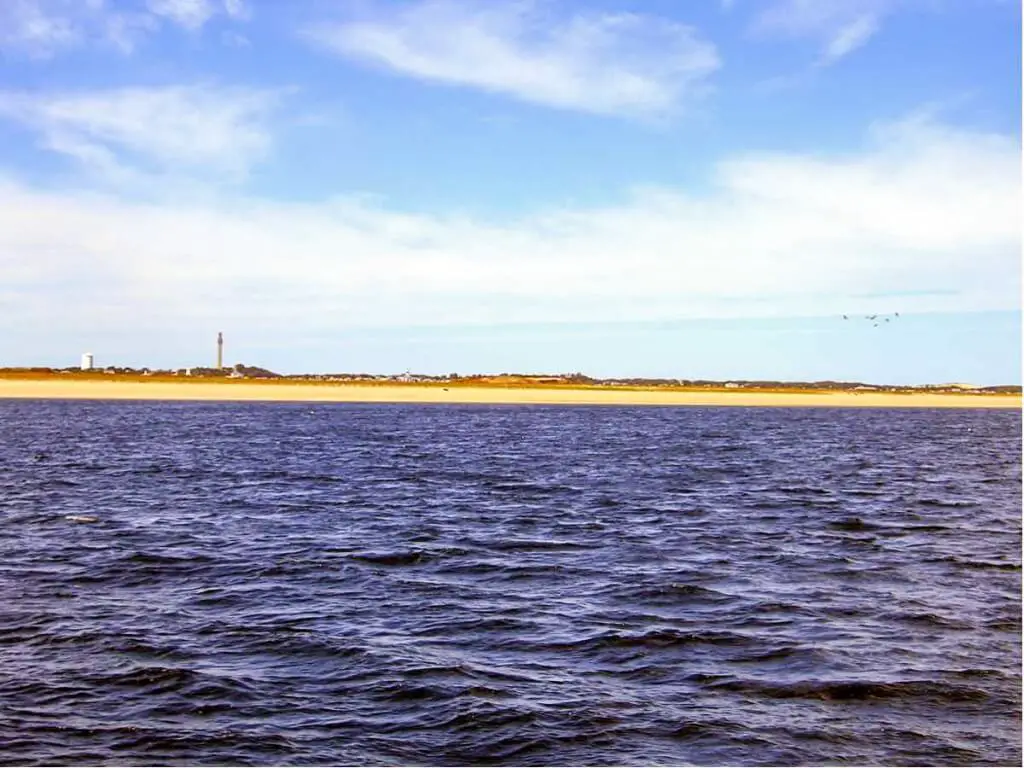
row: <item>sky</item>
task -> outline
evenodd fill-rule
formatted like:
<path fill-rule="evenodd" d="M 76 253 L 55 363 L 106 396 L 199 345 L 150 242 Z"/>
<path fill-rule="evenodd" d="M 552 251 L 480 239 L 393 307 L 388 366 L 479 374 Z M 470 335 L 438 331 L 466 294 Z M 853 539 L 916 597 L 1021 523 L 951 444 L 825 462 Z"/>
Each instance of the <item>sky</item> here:
<path fill-rule="evenodd" d="M 0 366 L 70 366 L 91 351 L 98 365 L 181 367 L 214 364 L 216 332 L 224 332 L 226 362 L 298 372 L 543 373 L 582 372 L 593 376 L 1021 384 L 1021 5 L 1013 0 L 239 0 L 3 0 L 0 4 Z"/>

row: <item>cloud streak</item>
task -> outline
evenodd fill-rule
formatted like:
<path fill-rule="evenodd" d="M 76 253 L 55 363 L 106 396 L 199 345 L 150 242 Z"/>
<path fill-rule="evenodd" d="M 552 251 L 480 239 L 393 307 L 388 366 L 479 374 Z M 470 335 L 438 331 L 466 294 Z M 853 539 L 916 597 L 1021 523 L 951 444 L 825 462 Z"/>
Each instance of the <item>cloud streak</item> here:
<path fill-rule="evenodd" d="M 250 167 L 265 156 L 272 141 L 267 123 L 282 94 L 276 91 L 220 87 L 208 84 L 184 86 L 114 89 L 81 94 L 38 94 L 0 92 L 0 115 L 37 131 L 42 147 L 74 159 L 79 165 L 106 180 L 126 179 L 134 173 L 182 173 L 238 180 L 244 177 Z"/>
<path fill-rule="evenodd" d="M 720 65 L 715 46 L 701 38 L 691 27 L 661 18 L 629 13 L 579 13 L 566 17 L 555 16 L 546 4 L 537 2 L 485 3 L 462 0 L 425 0 L 401 7 L 382 6 L 374 13 L 337 22 L 323 22 L 307 28 L 303 35 L 316 45 L 345 58 L 429 82 L 476 89 L 550 107 L 606 115 L 648 116 L 669 114 L 706 88 L 707 79 Z"/>
<path fill-rule="evenodd" d="M 150 11 L 157 16 L 167 19 L 184 28 L 193 31 L 202 28 L 215 12 L 214 4 L 209 0 L 147 0 L 147 5 Z"/>
<path fill-rule="evenodd" d="M 883 19 L 902 5 L 906 5 L 908 0 L 859 0 L 853 3 L 846 0 L 780 0 L 761 11 L 754 19 L 752 29 L 758 35 L 801 39 L 806 38 L 817 40 L 821 46 L 818 63 L 823 66 L 832 64 L 863 46 L 880 30 Z"/>
<path fill-rule="evenodd" d="M 48 59 L 70 50 L 96 46 L 130 54 L 165 23 L 196 34 L 212 19 L 220 15 L 233 20 L 248 19 L 248 6 L 241 0 L 139 0 L 115 3 L 111 0 L 5 0 L 0 5 L 0 50 L 37 59 Z"/>
<path fill-rule="evenodd" d="M 35 189 L 10 178 L 0 186 L 0 283 L 6 287 L 3 317 L 110 334 L 116 329 L 234 327 L 271 339 L 335 334 L 362 327 L 527 322 L 608 322 L 705 317 L 769 317 L 868 311 L 965 311 L 1020 307 L 1019 148 L 1011 137 L 959 131 L 918 118 L 875 127 L 863 152 L 829 159 L 791 154 L 738 155 L 718 164 L 711 193 L 698 197 L 670 189 L 637 189 L 628 203 L 611 207 L 550 210 L 507 222 L 415 214 L 345 199 L 311 203 L 288 203 L 234 196 L 189 204 L 142 203 L 94 193 Z M 184 153 L 173 141 L 154 150 L 171 157 Z M 69 275 L 79 288 L 63 290 Z M 215 141 L 200 156 L 213 156 Z"/>

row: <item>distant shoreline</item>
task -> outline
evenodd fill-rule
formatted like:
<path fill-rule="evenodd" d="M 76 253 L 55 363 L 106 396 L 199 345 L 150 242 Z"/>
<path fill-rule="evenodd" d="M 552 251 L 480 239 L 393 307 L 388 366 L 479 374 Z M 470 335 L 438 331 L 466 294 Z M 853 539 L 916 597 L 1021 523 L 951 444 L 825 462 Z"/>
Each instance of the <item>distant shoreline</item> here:
<path fill-rule="evenodd" d="M 823 390 L 694 389 L 591 386 L 566 387 L 409 384 L 360 384 L 235 380 L 119 380 L 77 379 L 49 376 L 42 378 L 0 378 L 0 399 L 129 400 L 180 401 L 405 403 L 539 405 L 700 406 L 888 408 L 982 408 L 1021 409 L 1022 399 L 1020 394 L 964 394 Z"/>

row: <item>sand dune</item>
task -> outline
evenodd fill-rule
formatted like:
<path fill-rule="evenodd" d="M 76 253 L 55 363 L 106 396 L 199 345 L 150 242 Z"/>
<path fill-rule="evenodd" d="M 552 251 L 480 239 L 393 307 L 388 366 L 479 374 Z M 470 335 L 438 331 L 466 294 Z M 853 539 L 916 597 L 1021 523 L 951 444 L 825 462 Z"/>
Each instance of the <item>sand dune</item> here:
<path fill-rule="evenodd" d="M 434 386 L 394 385 L 303 384 L 242 381 L 222 382 L 151 382 L 129 381 L 0 379 L 0 398 L 201 401 L 357 402 L 380 403 L 545 404 L 580 405 L 659 405 L 817 407 L 1021 408 L 1021 397 L 1017 395 L 973 395 L 924 393 L 902 394 L 874 392 L 798 392 L 633 390 L 617 389 L 497 388 L 459 386 L 446 389 Z"/>

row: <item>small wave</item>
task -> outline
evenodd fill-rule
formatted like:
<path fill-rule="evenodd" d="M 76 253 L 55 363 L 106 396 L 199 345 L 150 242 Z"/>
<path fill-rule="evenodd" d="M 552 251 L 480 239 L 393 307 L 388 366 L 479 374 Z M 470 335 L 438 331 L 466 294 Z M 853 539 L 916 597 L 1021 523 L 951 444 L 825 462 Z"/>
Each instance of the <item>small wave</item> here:
<path fill-rule="evenodd" d="M 693 602 L 712 602 L 719 603 L 733 599 L 732 596 L 709 587 L 705 587 L 695 584 L 683 582 L 672 582 L 668 584 L 625 589 L 621 594 L 622 600 L 643 602 L 654 605 L 664 605 L 685 604 Z"/>
<path fill-rule="evenodd" d="M 512 693 L 506 690 L 482 685 L 474 685 L 461 690 L 458 695 L 479 699 L 491 700 L 496 699 L 504 699 L 512 697 Z"/>
<path fill-rule="evenodd" d="M 418 666 L 410 666 L 401 668 L 401 673 L 404 677 L 419 678 L 423 677 L 462 678 L 472 678 L 476 676 L 475 673 L 470 670 L 465 666 L 460 664 L 429 664 Z"/>
<path fill-rule="evenodd" d="M 1020 615 L 989 620 L 983 625 L 988 629 L 993 629 L 998 631 L 1015 632 L 1019 633 L 1022 628 L 1022 621 Z"/>
<path fill-rule="evenodd" d="M 175 647 L 155 644 L 144 640 L 131 638 L 120 638 L 112 643 L 112 649 L 119 653 L 130 654 L 155 658 L 184 660 L 190 657 L 191 655 Z"/>
<path fill-rule="evenodd" d="M 509 617 L 497 616 L 481 617 L 458 621 L 447 620 L 433 624 L 418 627 L 415 631 L 416 636 L 444 636 L 467 632 L 476 633 L 482 633 L 495 632 L 499 633 L 518 632 L 528 632 L 534 630 L 537 625 L 533 622 L 525 621 Z"/>
<path fill-rule="evenodd" d="M 792 614 L 807 613 L 808 609 L 795 603 L 778 601 L 761 601 L 754 604 L 752 608 L 757 614 L 772 613 L 783 613 Z"/>
<path fill-rule="evenodd" d="M 748 663 L 753 664 L 778 661 L 790 659 L 797 655 L 802 653 L 805 649 L 801 646 L 793 644 L 794 645 L 782 645 L 768 650 L 750 654 L 740 655 L 729 660 L 734 663 Z"/>
<path fill-rule="evenodd" d="M 570 541 L 548 540 L 507 540 L 494 542 L 479 542 L 483 545 L 493 550 L 514 552 L 521 551 L 527 552 L 532 551 L 556 551 L 589 549 L 594 547 L 585 543 Z"/>
<path fill-rule="evenodd" d="M 514 726 L 526 726 L 536 721 L 537 715 L 531 711 L 495 704 L 486 700 L 475 702 L 470 708 L 455 713 L 433 726 L 434 728 L 449 729 L 456 731 L 468 729 L 476 730 Z M 521 735 L 516 741 L 522 741 Z"/>
<path fill-rule="evenodd" d="M 442 530 L 435 528 L 426 528 L 410 535 L 407 540 L 416 543 L 421 543 L 435 541 L 442 535 Z"/>
<path fill-rule="evenodd" d="M 189 700 L 220 700 L 234 702 L 250 701 L 257 696 L 254 687 L 240 678 L 210 674 L 186 667 L 153 665 L 149 666 L 137 666 L 127 671 L 102 675 L 91 675 L 82 679 L 86 684 L 100 688 L 104 687 L 126 689 L 143 693 L 147 696 L 158 696 L 175 693 L 187 696 Z"/>
<path fill-rule="evenodd" d="M 969 668 L 957 670 L 949 670 L 944 673 L 967 678 L 990 678 L 1005 679 L 1008 677 L 1005 672 L 999 670 L 988 668 Z"/>
<path fill-rule="evenodd" d="M 460 743 L 446 751 L 446 763 L 453 765 L 471 765 L 478 766 L 506 764 L 527 765 L 535 764 L 530 758 L 555 746 L 558 740 L 543 736 L 532 737 L 524 734 L 497 738 L 477 737 L 473 742 L 464 745 Z M 503 724 L 507 726 L 520 724 L 516 722 Z"/>
<path fill-rule="evenodd" d="M 120 729 L 124 734 L 110 747 L 116 753 L 143 754 L 148 756 L 179 755 L 185 750 L 203 755 L 216 764 L 229 761 L 217 759 L 216 755 L 231 755 L 237 750 L 238 743 L 246 743 L 255 755 L 285 755 L 294 750 L 295 745 L 285 737 L 276 734 L 250 733 L 244 730 L 226 728 L 210 732 L 193 729 L 185 730 L 174 730 L 167 728 L 149 728 L 128 727 Z"/>
<path fill-rule="evenodd" d="M 853 532 L 871 531 L 878 530 L 881 526 L 874 524 L 868 522 L 859 517 L 851 517 L 829 523 L 828 527 L 834 530 Z"/>
<path fill-rule="evenodd" d="M 509 581 L 532 580 L 542 580 L 550 578 L 554 574 L 564 573 L 568 570 L 565 566 L 558 564 L 545 564 L 531 565 L 503 566 L 487 563 L 487 568 L 498 578 Z"/>
<path fill-rule="evenodd" d="M 240 630 L 230 633 L 233 645 L 249 650 L 278 656 L 309 660 L 320 658 L 341 659 L 359 659 L 368 656 L 369 652 L 364 645 L 348 637 L 337 637 L 311 631 L 287 632 L 272 632 L 247 630 Z"/>
<path fill-rule="evenodd" d="M 191 669 L 180 667 L 144 666 L 134 668 L 129 671 L 105 675 L 95 675 L 87 678 L 90 683 L 97 686 L 108 686 L 134 688 L 147 688 L 153 693 L 160 693 L 169 691 L 178 690 L 194 682 L 199 678 L 199 673 Z"/>
<path fill-rule="evenodd" d="M 476 554 L 476 550 L 464 547 L 451 545 L 428 545 L 419 549 L 432 557 L 445 558 L 452 558 L 469 556 Z"/>
<path fill-rule="evenodd" d="M 920 506 L 946 508 L 971 508 L 979 506 L 977 502 L 960 500 L 946 500 L 930 498 L 919 499 L 916 503 Z"/>
<path fill-rule="evenodd" d="M 734 680 L 716 684 L 710 687 L 720 690 L 760 696 L 773 699 L 801 698 L 828 701 L 861 701 L 895 699 L 924 698 L 932 701 L 951 702 L 973 702 L 987 700 L 990 695 L 979 689 L 930 681 L 878 682 L 862 681 L 834 682 L 807 681 L 796 683 L 774 683 L 757 680 Z"/>
<path fill-rule="evenodd" d="M 376 551 L 362 552 L 349 555 L 351 559 L 376 565 L 389 566 L 405 566 L 425 564 L 437 559 L 425 550 L 401 550 L 399 551 Z"/>
<path fill-rule="evenodd" d="M 454 694 L 445 687 L 413 683 L 406 681 L 373 685 L 372 694 L 375 699 L 395 702 L 426 701 L 443 701 L 451 699 Z"/>
<path fill-rule="evenodd" d="M 818 486 L 800 485 L 795 486 L 778 486 L 777 491 L 784 493 L 801 494 L 828 495 L 833 492 L 829 489 Z"/>
<path fill-rule="evenodd" d="M 724 674 L 700 672 L 696 672 L 685 676 L 685 681 L 704 685 L 728 679 L 729 675 Z"/>
<path fill-rule="evenodd" d="M 40 625 L 38 630 L 30 635 L 19 639 L 27 645 L 53 647 L 57 648 L 62 647 L 87 646 L 92 645 L 99 646 L 109 639 L 109 635 L 97 630 L 85 630 L 78 632 L 67 633 L 53 630 L 44 625 Z"/>
<path fill-rule="evenodd" d="M 551 495 L 569 492 L 573 490 L 571 487 L 562 485 L 543 485 L 535 483 L 525 482 L 491 481 L 487 481 L 484 485 L 492 490 L 528 495 Z"/>
<path fill-rule="evenodd" d="M 907 623 L 945 629 L 963 630 L 964 631 L 973 629 L 973 625 L 931 612 L 898 612 L 886 614 L 886 618 Z"/>
<path fill-rule="evenodd" d="M 738 734 L 744 730 L 742 725 L 735 722 L 717 720 L 719 721 L 688 721 L 678 724 L 674 724 L 661 733 L 672 738 L 687 740 L 701 738 L 708 736 L 718 736 L 724 733 Z"/>
<path fill-rule="evenodd" d="M 122 559 L 121 562 L 136 565 L 181 565 L 194 566 L 200 564 L 213 562 L 214 558 L 208 555 L 200 554 L 179 555 L 161 554 L 146 552 L 137 552 Z"/>
<path fill-rule="evenodd" d="M 673 629 L 657 629 L 646 632 L 638 633 L 610 632 L 582 640 L 548 644 L 546 647 L 552 650 L 589 652 L 625 648 L 638 648 L 661 649 L 694 645 L 741 646 L 752 642 L 749 637 L 735 633 L 706 631 L 702 632 L 685 632 Z"/>
<path fill-rule="evenodd" d="M 967 559 L 960 557 L 951 555 L 939 558 L 930 558 L 925 562 L 952 564 L 967 569 L 990 570 L 995 570 L 1013 572 L 1020 572 L 1022 568 L 1020 563 L 1007 562 L 996 562 L 980 560 Z"/>

